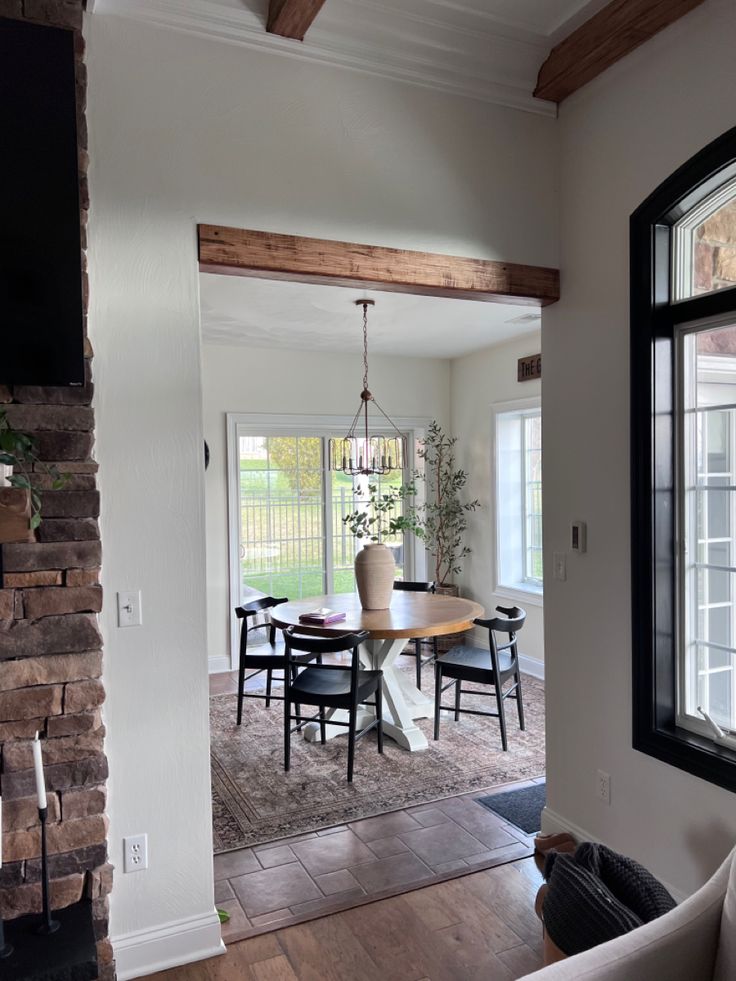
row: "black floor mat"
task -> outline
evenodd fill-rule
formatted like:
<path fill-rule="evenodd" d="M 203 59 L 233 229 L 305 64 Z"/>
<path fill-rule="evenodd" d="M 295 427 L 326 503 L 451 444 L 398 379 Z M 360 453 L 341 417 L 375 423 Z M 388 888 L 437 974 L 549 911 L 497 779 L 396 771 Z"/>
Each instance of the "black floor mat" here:
<path fill-rule="evenodd" d="M 546 783 L 477 798 L 476 801 L 528 834 L 533 834 L 539 831 L 541 827 L 541 815 L 546 799 Z"/>

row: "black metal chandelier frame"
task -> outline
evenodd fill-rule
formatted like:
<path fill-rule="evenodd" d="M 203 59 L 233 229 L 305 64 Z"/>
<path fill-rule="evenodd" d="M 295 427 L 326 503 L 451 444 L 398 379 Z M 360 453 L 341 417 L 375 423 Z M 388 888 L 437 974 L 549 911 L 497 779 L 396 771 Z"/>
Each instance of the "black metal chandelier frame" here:
<path fill-rule="evenodd" d="M 360 404 L 345 437 L 329 439 L 330 470 L 353 476 L 366 475 L 384 475 L 404 468 L 407 453 L 406 436 L 402 434 L 376 400 L 368 387 L 368 361 L 367 316 L 368 307 L 376 304 L 371 298 L 353 301 L 363 308 L 363 388 L 360 395 Z M 369 409 L 371 402 L 391 428 L 388 434 L 370 433 Z"/>

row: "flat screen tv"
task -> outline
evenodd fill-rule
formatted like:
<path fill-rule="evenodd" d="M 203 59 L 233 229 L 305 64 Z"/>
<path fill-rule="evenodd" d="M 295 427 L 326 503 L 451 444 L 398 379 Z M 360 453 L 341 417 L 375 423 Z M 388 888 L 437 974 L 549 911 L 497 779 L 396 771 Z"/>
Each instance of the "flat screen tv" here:
<path fill-rule="evenodd" d="M 84 382 L 83 316 L 75 78 L 74 34 L 69 31 L 0 17 L 0 383 L 15 385 L 76 385 Z"/>

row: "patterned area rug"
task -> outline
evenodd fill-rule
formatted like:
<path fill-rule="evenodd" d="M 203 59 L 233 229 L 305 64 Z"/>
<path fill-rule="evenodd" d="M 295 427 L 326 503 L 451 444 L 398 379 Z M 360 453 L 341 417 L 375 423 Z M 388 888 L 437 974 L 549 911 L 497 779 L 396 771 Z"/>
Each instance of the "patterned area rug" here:
<path fill-rule="evenodd" d="M 498 720 L 464 714 L 456 724 L 449 713 L 443 713 L 440 741 L 432 740 L 432 719 L 417 722 L 430 741 L 427 751 L 410 753 L 399 748 L 391 739 L 385 740 L 383 758 L 377 754 L 374 732 L 357 743 L 353 785 L 346 782 L 346 738 L 339 737 L 322 746 L 293 735 L 291 772 L 283 771 L 282 702 L 273 703 L 268 711 L 259 700 L 245 700 L 243 726 L 235 726 L 236 697 L 231 694 L 210 697 L 214 833 L 214 850 L 216 854 L 344 823 L 406 807 L 519 780 L 543 776 L 545 771 L 544 692 L 542 682 L 525 675 L 522 680 L 527 731 L 519 732 L 514 700 L 506 701 L 510 750 L 502 752 Z M 463 707 L 496 710 L 487 694 L 483 697 L 463 695 Z M 424 691 L 432 695 L 431 672 L 425 671 Z"/>

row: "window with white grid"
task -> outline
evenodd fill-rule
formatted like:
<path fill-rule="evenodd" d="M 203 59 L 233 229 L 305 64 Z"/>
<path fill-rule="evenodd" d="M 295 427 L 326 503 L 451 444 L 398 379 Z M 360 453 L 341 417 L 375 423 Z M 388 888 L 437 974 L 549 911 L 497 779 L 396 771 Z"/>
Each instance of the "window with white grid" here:
<path fill-rule="evenodd" d="M 538 402 L 525 400 L 513 406 L 497 406 L 495 412 L 496 535 L 497 580 L 496 592 L 507 592 L 512 598 L 517 591 L 541 597 L 543 581 L 542 544 L 542 475 L 541 408 Z"/>

